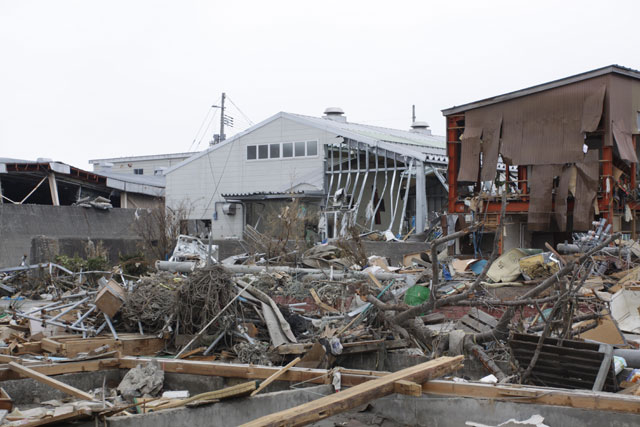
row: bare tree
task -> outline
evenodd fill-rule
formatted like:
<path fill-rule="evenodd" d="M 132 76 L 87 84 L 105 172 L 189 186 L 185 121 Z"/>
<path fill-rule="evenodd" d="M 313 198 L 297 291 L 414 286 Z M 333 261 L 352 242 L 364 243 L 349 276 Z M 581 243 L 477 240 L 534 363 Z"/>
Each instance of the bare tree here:
<path fill-rule="evenodd" d="M 181 234 L 181 224 L 188 218 L 191 208 L 185 201 L 174 207 L 166 207 L 163 205 L 159 207 L 148 209 L 141 214 L 134 223 L 133 227 L 136 233 L 142 240 L 141 245 L 141 249 L 147 258 L 164 260 L 170 255 L 176 244 L 178 236 Z"/>

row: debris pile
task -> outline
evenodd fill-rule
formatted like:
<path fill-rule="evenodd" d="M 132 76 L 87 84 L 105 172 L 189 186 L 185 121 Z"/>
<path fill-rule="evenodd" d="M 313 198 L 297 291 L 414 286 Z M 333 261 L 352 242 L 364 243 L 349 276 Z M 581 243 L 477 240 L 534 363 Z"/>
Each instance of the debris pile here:
<path fill-rule="evenodd" d="M 640 243 L 620 238 L 605 222 L 596 222 L 590 232 L 573 235 L 574 240 L 541 250 L 517 248 L 498 254 L 505 207 L 495 228 L 494 248 L 488 259 L 448 256 L 450 242 L 479 229 L 480 223 L 448 235 L 433 235 L 428 251 L 406 254 L 401 264 L 393 266 L 386 257 L 364 254 L 359 243 L 319 244 L 295 256 L 281 257 L 278 266 L 253 253 L 215 263 L 204 245 L 184 237 L 174 251 L 175 258 L 156 272 L 140 277 L 126 276 L 120 268 L 102 272 L 74 272 L 57 264 L 25 265 L 0 272 L 6 313 L 0 320 L 0 355 L 24 365 L 47 362 L 117 361 L 129 356 L 163 356 L 169 359 L 270 366 L 274 365 L 332 370 L 352 363 L 353 355 L 373 360 L 377 369 L 385 369 L 387 361 L 400 353 L 417 362 L 461 355 L 482 366 L 474 375 L 484 382 L 526 384 L 635 394 L 638 390 L 640 362 Z M 89 395 L 82 401 L 103 400 L 101 411 L 125 410 L 125 406 L 141 402 L 157 411 L 179 403 L 194 405 L 188 396 L 162 398 L 163 370 L 153 363 L 133 367 L 117 388 Z M 258 388 L 254 382 L 233 395 L 247 395 Z M 223 398 L 207 395 L 194 400 L 201 403 Z"/>

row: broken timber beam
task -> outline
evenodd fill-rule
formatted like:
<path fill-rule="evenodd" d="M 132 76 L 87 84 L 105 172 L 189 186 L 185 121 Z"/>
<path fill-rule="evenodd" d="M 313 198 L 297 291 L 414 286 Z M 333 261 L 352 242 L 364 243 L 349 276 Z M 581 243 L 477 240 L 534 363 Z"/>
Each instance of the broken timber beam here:
<path fill-rule="evenodd" d="M 9 362 L 10 369 L 14 371 L 38 381 L 63 392 L 81 399 L 90 401 L 94 400 L 93 396 L 83 391 L 56 380 L 27 367 L 20 365 L 14 362 Z"/>
<path fill-rule="evenodd" d="M 297 364 L 301 359 L 300 357 L 296 357 L 296 358 L 286 365 L 274 373 L 261 383 L 259 387 L 251 393 L 251 397 L 257 394 L 278 378 L 288 370 Z"/>
<path fill-rule="evenodd" d="M 373 380 L 368 381 L 335 394 L 327 396 L 293 408 L 259 418 L 243 425 L 247 427 L 270 426 L 296 426 L 308 424 L 351 409 L 375 399 L 394 393 L 396 388 L 395 383 L 399 381 L 410 381 L 420 383 L 436 378 L 456 370 L 460 369 L 464 356 L 443 357 L 398 371 Z"/>

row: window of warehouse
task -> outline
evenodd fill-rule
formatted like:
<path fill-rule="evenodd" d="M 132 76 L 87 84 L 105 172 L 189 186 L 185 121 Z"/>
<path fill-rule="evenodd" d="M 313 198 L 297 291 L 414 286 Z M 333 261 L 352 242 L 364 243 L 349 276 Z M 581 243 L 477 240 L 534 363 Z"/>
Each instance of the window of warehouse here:
<path fill-rule="evenodd" d="M 136 168 L 138 169 L 134 169 L 134 174 L 139 175 L 143 175 L 143 169 L 141 168 Z"/>
<path fill-rule="evenodd" d="M 251 145 L 247 145 L 247 160 L 261 160 L 300 157 L 314 157 L 318 155 L 318 141 L 298 141 L 296 142 L 274 143 L 267 144 Z"/>

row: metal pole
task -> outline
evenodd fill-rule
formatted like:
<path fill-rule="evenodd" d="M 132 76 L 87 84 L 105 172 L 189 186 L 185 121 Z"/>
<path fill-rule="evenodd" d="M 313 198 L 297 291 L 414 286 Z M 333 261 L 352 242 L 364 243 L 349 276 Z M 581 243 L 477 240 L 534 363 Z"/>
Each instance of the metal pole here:
<path fill-rule="evenodd" d="M 426 186 L 425 167 L 423 161 L 418 161 L 416 171 L 416 211 L 415 230 L 416 234 L 424 232 L 425 226 L 425 220 L 428 215 L 427 209 L 426 190 Z"/>
<path fill-rule="evenodd" d="M 220 128 L 220 142 L 224 141 L 225 140 L 224 129 L 224 125 L 225 105 L 225 99 L 226 95 L 223 91 L 221 99 L 221 107 Z"/>
<path fill-rule="evenodd" d="M 414 161 L 412 158 L 410 163 L 408 173 L 405 192 L 403 206 L 402 214 L 400 220 L 399 229 L 398 233 L 401 234 L 402 232 L 402 225 L 406 212 L 411 181 L 412 176 L 412 172 Z"/>
<path fill-rule="evenodd" d="M 118 336 L 113 325 L 109 316 L 105 313 L 103 313 L 105 319 L 114 337 L 114 339 L 119 340 Z"/>
<path fill-rule="evenodd" d="M 374 210 L 374 218 L 373 218 L 375 221 L 375 215 L 377 214 L 380 207 L 384 199 L 385 193 L 387 188 L 388 180 L 388 172 L 384 171 L 384 183 L 378 202 L 375 207 Z M 385 166 L 385 170 L 386 168 L 387 154 L 387 150 L 383 150 L 384 152 Z M 372 228 L 373 226 L 373 221 L 372 223 Z"/>

